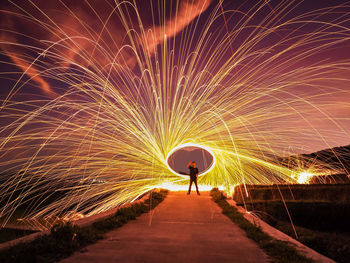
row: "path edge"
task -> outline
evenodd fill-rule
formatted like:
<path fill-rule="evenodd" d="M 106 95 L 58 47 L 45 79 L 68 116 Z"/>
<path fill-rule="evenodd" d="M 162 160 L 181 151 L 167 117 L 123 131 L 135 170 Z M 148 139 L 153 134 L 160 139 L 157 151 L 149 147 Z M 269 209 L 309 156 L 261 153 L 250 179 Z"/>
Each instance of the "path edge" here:
<path fill-rule="evenodd" d="M 143 197 L 132 202 L 109 210 L 98 214 L 93 215 L 83 218 L 71 221 L 72 224 L 81 227 L 86 227 L 98 221 L 106 219 L 113 216 L 118 210 L 122 208 L 126 208 L 132 205 L 137 203 L 144 202 L 150 195 L 150 193 L 158 189 L 153 189 L 155 190 L 150 191 L 142 196 Z M 5 242 L 0 244 L 0 251 L 8 249 L 22 243 L 29 243 L 42 236 L 50 234 L 51 230 L 43 230 L 45 231 L 36 232 L 16 239 Z"/>
<path fill-rule="evenodd" d="M 335 261 L 323 255 L 301 243 L 288 235 L 271 226 L 264 221 L 257 217 L 240 206 L 237 206 L 236 202 L 232 198 L 227 197 L 227 201 L 230 205 L 235 207 L 244 217 L 246 219 L 250 222 L 256 226 L 261 228 L 261 230 L 270 236 L 278 240 L 286 242 L 293 246 L 296 250 L 302 254 L 318 263 L 336 263 Z"/>

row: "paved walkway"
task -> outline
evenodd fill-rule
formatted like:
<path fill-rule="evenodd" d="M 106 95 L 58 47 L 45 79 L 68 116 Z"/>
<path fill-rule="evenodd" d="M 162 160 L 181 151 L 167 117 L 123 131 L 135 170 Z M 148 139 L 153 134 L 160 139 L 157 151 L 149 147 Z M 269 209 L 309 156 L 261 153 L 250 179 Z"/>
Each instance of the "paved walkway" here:
<path fill-rule="evenodd" d="M 193 193 L 189 196 L 182 192 L 170 192 L 164 201 L 151 213 L 143 215 L 121 227 L 108 233 L 104 239 L 90 246 L 62 261 L 66 263 L 93 262 L 189 262 L 194 263 L 215 262 L 219 263 L 224 262 L 253 262 L 269 262 L 268 257 L 253 241 L 247 238 L 242 230 L 221 213 L 221 210 L 211 199 L 208 193 L 201 193 L 200 197 Z"/>

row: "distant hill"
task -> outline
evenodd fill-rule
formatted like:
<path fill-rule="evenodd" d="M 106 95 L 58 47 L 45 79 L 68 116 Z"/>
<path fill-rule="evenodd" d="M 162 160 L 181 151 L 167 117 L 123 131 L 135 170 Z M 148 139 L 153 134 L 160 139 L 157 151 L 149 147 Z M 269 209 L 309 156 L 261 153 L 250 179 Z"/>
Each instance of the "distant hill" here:
<path fill-rule="evenodd" d="M 350 145 L 345 146 L 337 147 L 322 150 L 312 153 L 308 154 L 304 154 L 294 155 L 287 157 L 279 158 L 279 161 L 290 168 L 299 167 L 301 166 L 307 168 L 314 165 L 321 165 L 328 169 L 332 169 L 342 171 L 337 174 L 331 175 L 327 175 L 315 177 L 309 183 L 349 183 L 350 181 L 349 177 L 350 171 Z"/>
<path fill-rule="evenodd" d="M 347 174 L 350 174 L 350 145 L 345 146 L 337 147 L 336 147 L 319 151 L 314 153 L 308 154 L 303 154 L 301 155 L 305 158 L 317 160 L 328 164 L 335 168 L 342 169 L 344 169 Z"/>

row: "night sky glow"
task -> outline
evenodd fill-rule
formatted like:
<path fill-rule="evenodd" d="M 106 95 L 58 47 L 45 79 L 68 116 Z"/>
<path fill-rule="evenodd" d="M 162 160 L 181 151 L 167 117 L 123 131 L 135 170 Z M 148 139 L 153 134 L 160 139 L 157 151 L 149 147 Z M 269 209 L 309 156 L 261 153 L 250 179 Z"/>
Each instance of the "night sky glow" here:
<path fill-rule="evenodd" d="M 267 184 L 299 182 L 295 172 L 276 162 L 276 157 L 309 152 L 350 143 L 350 2 L 334 0 L 314 1 L 273 0 L 255 1 L 183 0 L 171 1 L 139 0 L 37 1 L 2 1 L 0 5 L 0 134 L 1 204 L 0 216 L 8 220 L 19 205 L 25 204 L 29 207 L 25 218 L 34 219 L 78 213 L 91 215 L 131 201 L 150 189 L 164 185 L 186 185 L 188 180 L 169 171 L 165 160 L 173 149 L 184 144 L 199 144 L 211 150 L 216 160 L 212 170 L 199 178 L 199 184 L 213 187 L 218 186 L 229 192 L 239 183 Z M 315 163 L 310 169 L 316 174 L 322 170 L 323 164 Z M 59 198 L 45 204 L 47 198 L 59 193 Z"/>

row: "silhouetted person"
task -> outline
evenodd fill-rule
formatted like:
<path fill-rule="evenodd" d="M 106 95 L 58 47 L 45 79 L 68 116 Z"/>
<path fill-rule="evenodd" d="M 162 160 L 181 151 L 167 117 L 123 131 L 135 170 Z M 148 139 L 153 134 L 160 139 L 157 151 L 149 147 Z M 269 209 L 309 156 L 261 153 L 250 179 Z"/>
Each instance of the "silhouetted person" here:
<path fill-rule="evenodd" d="M 187 194 L 189 195 L 191 191 L 191 187 L 193 182 L 194 182 L 196 187 L 197 195 L 201 195 L 200 194 L 198 190 L 197 180 L 198 176 L 198 167 L 197 169 L 196 164 L 193 160 L 192 162 L 190 161 L 187 166 L 189 168 L 190 172 L 190 180 L 189 189 Z"/>

